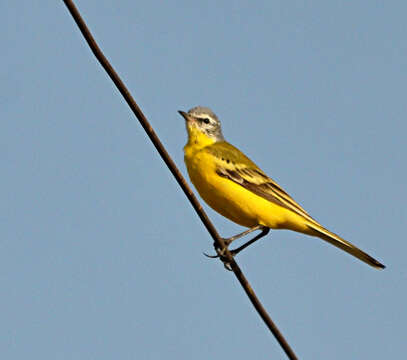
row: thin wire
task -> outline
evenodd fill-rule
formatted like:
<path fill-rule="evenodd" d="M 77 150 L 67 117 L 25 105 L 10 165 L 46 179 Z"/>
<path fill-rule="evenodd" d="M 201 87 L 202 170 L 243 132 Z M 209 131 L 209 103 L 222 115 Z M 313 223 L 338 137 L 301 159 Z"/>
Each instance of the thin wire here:
<path fill-rule="evenodd" d="M 182 189 L 203 223 L 213 239 L 215 248 L 225 249 L 223 256 L 225 260 L 229 265 L 258 313 L 277 340 L 290 360 L 296 360 L 297 358 L 295 354 L 260 302 L 251 286 L 231 254 L 214 226 L 207 216 L 199 202 L 174 162 L 164 147 L 153 129 L 126 87 L 98 46 L 86 24 L 72 0 L 63 0 L 68 9 L 93 53 L 114 83 L 137 118 L 162 158 Z"/>

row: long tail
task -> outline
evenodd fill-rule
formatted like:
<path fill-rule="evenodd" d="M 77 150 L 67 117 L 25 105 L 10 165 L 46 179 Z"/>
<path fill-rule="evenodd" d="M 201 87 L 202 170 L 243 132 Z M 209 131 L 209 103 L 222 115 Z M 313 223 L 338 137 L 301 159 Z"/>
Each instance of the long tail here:
<path fill-rule="evenodd" d="M 320 225 L 316 223 L 307 223 L 308 226 L 316 236 L 345 251 L 371 266 L 378 269 L 384 269 L 385 265 L 382 264 L 363 251 L 358 248 L 349 242 L 346 241 L 337 235 L 324 228 Z"/>

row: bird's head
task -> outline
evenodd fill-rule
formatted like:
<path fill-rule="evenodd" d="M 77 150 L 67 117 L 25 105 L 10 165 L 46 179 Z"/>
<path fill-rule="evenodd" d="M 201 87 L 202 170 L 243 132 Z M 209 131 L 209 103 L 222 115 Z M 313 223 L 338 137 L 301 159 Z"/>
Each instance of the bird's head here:
<path fill-rule="evenodd" d="M 221 124 L 217 117 L 209 108 L 205 107 L 198 106 L 189 110 L 187 113 L 183 111 L 178 111 L 184 118 L 186 122 L 186 126 L 189 138 L 189 142 L 192 142 L 196 144 L 201 144 L 205 143 L 207 145 L 215 142 L 224 140 L 221 129 Z"/>

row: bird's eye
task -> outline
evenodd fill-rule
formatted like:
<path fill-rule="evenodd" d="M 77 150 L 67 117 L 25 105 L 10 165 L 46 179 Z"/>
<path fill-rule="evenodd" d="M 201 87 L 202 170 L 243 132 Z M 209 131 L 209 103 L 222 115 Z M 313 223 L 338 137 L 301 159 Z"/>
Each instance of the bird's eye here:
<path fill-rule="evenodd" d="M 201 120 L 206 124 L 209 124 L 210 122 L 211 121 L 207 118 L 205 118 Z"/>

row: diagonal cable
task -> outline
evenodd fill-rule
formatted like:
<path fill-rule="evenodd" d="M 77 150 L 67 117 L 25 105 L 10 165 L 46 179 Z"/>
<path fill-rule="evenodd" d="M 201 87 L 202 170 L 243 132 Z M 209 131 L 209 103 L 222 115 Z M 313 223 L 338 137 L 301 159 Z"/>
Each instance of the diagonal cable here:
<path fill-rule="evenodd" d="M 215 248 L 225 249 L 223 256 L 225 262 L 229 265 L 255 308 L 290 360 L 298 359 L 295 354 L 260 302 L 251 286 L 228 249 L 226 248 L 223 240 L 219 235 L 216 229 L 204 211 L 201 205 L 172 159 L 164 147 L 153 129 L 125 85 L 100 49 L 83 19 L 80 14 L 73 1 L 67 0 L 63 0 L 94 55 L 105 70 L 139 121 L 162 158 L 180 186 L 208 231 L 213 239 Z"/>

